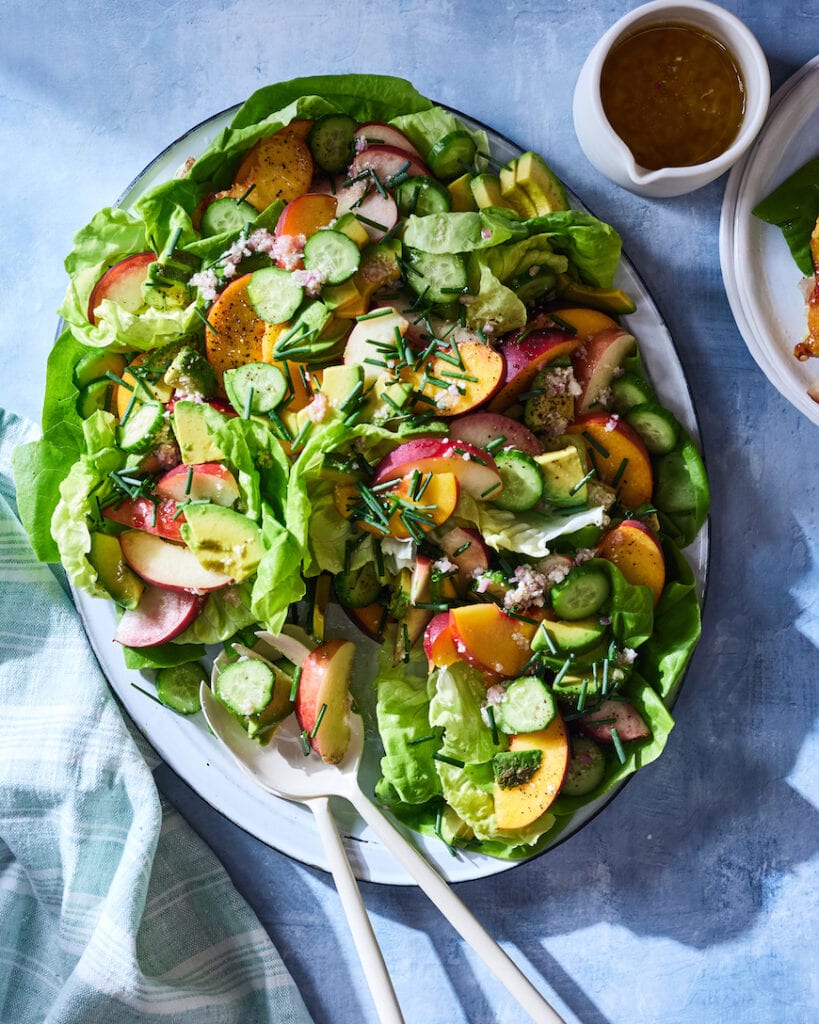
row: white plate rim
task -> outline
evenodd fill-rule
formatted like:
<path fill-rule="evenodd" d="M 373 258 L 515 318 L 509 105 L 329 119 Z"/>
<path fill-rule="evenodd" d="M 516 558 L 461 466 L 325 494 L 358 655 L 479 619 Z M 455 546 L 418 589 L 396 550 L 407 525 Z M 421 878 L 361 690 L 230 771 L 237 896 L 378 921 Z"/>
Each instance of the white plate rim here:
<path fill-rule="evenodd" d="M 277 851 L 311 867 L 329 871 L 312 815 L 307 808 L 274 797 L 247 779 L 228 754 L 208 732 L 201 715 L 183 719 L 148 699 L 135 688 L 146 686 L 143 673 L 125 668 L 120 650 L 111 639 L 117 623 L 112 605 L 71 587 L 90 644 L 117 699 L 163 761 L 206 803 L 240 828 Z M 637 298 L 638 311 L 622 320 L 636 336 L 659 397 L 699 442 L 701 434 L 690 388 L 672 337 L 654 301 L 627 255 L 623 255 L 616 283 Z M 445 878 L 452 883 L 490 877 L 542 856 L 577 832 L 609 804 L 622 789 L 628 779 L 597 801 L 581 809 L 574 821 L 544 850 L 524 860 L 503 860 L 463 850 L 455 857 L 440 841 L 416 834 L 397 823 Z M 333 808 L 355 876 L 360 880 L 395 885 L 416 884 L 343 801 L 333 801 Z M 188 155 L 194 155 L 239 108 L 237 104 L 201 121 L 159 153 L 131 183 L 115 205 L 127 207 L 150 186 L 171 176 Z M 710 546 L 710 519 L 685 552 L 693 569 L 702 606 L 706 595 Z M 507 148 L 514 155 L 523 149 L 498 132 L 452 107 L 448 108 L 468 124 L 486 131 L 494 147 Z M 571 204 L 586 210 L 581 201 L 570 191 Z"/>
<path fill-rule="evenodd" d="M 797 361 L 787 350 L 804 337 L 806 327 L 799 336 L 799 325 L 805 328 L 804 303 L 797 288 L 801 278 L 778 228 L 755 219 L 750 210 L 792 171 L 819 152 L 802 152 L 798 134 L 805 121 L 819 112 L 819 54 L 796 71 L 774 94 L 765 125 L 750 150 L 729 174 L 720 217 L 719 248 L 723 281 L 733 317 L 752 357 L 781 395 L 810 420 L 819 425 L 819 405 L 808 396 L 806 388 L 819 379 L 819 360 Z M 767 288 L 768 275 L 752 274 L 748 268 L 762 269 L 760 263 L 769 270 L 774 264 L 783 276 L 792 278 L 792 286 L 780 291 Z M 792 153 L 786 171 L 780 170 L 789 148 Z M 776 351 L 776 342 L 786 351 Z M 794 152 L 802 153 L 794 160 Z"/>

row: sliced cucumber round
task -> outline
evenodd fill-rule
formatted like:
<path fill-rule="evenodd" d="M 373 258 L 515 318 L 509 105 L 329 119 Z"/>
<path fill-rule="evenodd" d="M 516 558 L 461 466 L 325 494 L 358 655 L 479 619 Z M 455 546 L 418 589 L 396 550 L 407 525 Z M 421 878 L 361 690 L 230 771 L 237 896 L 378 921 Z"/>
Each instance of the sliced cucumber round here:
<path fill-rule="evenodd" d="M 207 672 L 199 662 L 189 662 L 181 665 L 159 668 L 155 680 L 157 695 L 162 703 L 181 714 L 193 714 L 200 710 L 200 684 L 207 679 Z"/>
<path fill-rule="evenodd" d="M 663 455 L 675 449 L 679 435 L 679 426 L 673 414 L 664 408 L 652 402 L 645 402 L 631 408 L 625 415 L 625 421 L 638 432 L 650 455 Z"/>
<path fill-rule="evenodd" d="M 654 400 L 654 395 L 652 389 L 645 379 L 636 374 L 627 372 L 621 376 L 613 379 L 611 384 L 612 406 L 614 411 L 622 415 L 628 412 L 632 407 Z"/>
<path fill-rule="evenodd" d="M 591 792 L 604 780 L 606 759 L 604 753 L 597 743 L 586 737 L 573 736 L 571 740 L 571 754 L 568 767 L 560 791 L 561 796 L 581 797 Z"/>
<path fill-rule="evenodd" d="M 543 493 L 544 483 L 543 476 L 539 467 L 532 456 L 515 449 L 509 449 L 497 453 L 494 457 L 504 488 L 494 502 L 497 507 L 509 511 L 524 511 L 532 508 L 540 499 Z"/>
<path fill-rule="evenodd" d="M 256 312 L 265 322 L 277 324 L 284 323 L 294 316 L 304 299 L 304 289 L 296 283 L 292 274 L 283 269 L 275 267 L 266 267 L 253 272 L 248 286 L 247 293 L 251 303 Z"/>
<path fill-rule="evenodd" d="M 430 302 L 447 304 L 457 302 L 458 296 L 465 293 L 467 286 L 467 274 L 466 263 L 461 255 L 448 253 L 434 254 L 415 249 L 406 249 L 406 279 L 410 288 Z"/>
<path fill-rule="evenodd" d="M 407 217 L 411 215 L 424 216 L 436 213 L 449 212 L 451 208 L 451 197 L 448 189 L 435 179 L 424 176 L 413 176 L 400 183 L 394 190 L 394 196 L 398 204 L 399 215 Z"/>
<path fill-rule="evenodd" d="M 349 235 L 327 228 L 316 232 L 308 238 L 304 246 L 303 257 L 305 270 L 317 272 L 326 284 L 331 285 L 340 284 L 347 280 L 358 270 L 361 257 L 359 248 Z"/>
<path fill-rule="evenodd" d="M 494 706 L 494 717 L 497 728 L 508 735 L 533 732 L 546 728 L 557 714 L 557 705 L 553 695 L 544 682 L 538 676 L 525 676 L 517 679 L 509 684 L 500 703 Z"/>
<path fill-rule="evenodd" d="M 224 385 L 229 401 L 239 415 L 263 415 L 271 412 L 277 407 L 287 394 L 288 386 L 287 378 L 277 366 L 262 362 L 253 362 L 227 370 L 224 374 Z"/>
<path fill-rule="evenodd" d="M 586 564 L 574 567 L 562 582 L 552 587 L 550 593 L 552 607 L 559 618 L 572 621 L 587 618 L 600 611 L 609 596 L 610 586 L 608 575 L 602 570 Z"/>
<path fill-rule="evenodd" d="M 244 717 L 260 713 L 271 701 L 276 677 L 270 667 L 263 660 L 248 657 L 228 665 L 217 675 L 214 684 L 215 694 L 229 710 Z"/>
<path fill-rule="evenodd" d="M 333 579 L 334 589 L 340 604 L 346 607 L 355 608 L 365 607 L 375 602 L 381 594 L 382 587 L 374 563 L 368 562 L 359 569 L 336 574 Z"/>
<path fill-rule="evenodd" d="M 477 148 L 475 141 L 472 135 L 464 129 L 459 129 L 448 134 L 434 144 L 428 155 L 427 164 L 434 175 L 446 181 L 451 180 L 473 169 Z"/>
<path fill-rule="evenodd" d="M 244 200 L 228 196 L 224 196 L 210 203 L 203 212 L 200 227 L 202 235 L 207 237 L 240 231 L 255 220 L 258 212 L 250 203 Z"/>
<path fill-rule="evenodd" d="M 162 403 L 153 401 L 146 401 L 134 407 L 130 414 L 120 424 L 118 431 L 118 444 L 124 451 L 139 454 L 149 451 L 156 443 L 165 423 L 165 408 Z"/>
<path fill-rule="evenodd" d="M 307 137 L 307 142 L 314 160 L 322 170 L 334 174 L 345 170 L 353 158 L 355 151 L 355 133 L 358 126 L 354 118 L 347 114 L 334 112 L 323 115 L 316 120 Z"/>

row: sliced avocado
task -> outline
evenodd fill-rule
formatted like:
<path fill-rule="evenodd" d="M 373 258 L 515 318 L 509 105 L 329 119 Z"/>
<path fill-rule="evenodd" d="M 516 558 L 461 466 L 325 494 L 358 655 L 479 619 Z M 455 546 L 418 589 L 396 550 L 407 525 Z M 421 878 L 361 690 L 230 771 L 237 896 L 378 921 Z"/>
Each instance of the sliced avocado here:
<path fill-rule="evenodd" d="M 522 750 L 506 751 L 495 754 L 492 762 L 495 779 L 500 789 L 508 789 L 520 786 L 529 781 L 541 765 L 543 757 L 543 751 L 539 749 L 520 749 Z"/>
<path fill-rule="evenodd" d="M 254 574 L 265 551 L 261 531 L 257 524 L 243 514 L 222 506 L 211 504 L 191 504 L 184 507 L 186 523 L 181 526 L 182 537 L 204 568 L 229 575 L 236 583 Z"/>
<path fill-rule="evenodd" d="M 553 621 L 545 620 L 541 621 L 532 643 L 533 649 L 542 649 L 553 650 L 559 653 L 581 653 L 587 651 L 596 645 L 606 632 L 606 625 L 601 623 L 599 617 L 591 617 L 583 619 L 569 621 L 561 620 Z"/>
<path fill-rule="evenodd" d="M 326 367 L 323 372 L 321 388 L 321 392 L 333 408 L 340 408 L 355 390 L 360 390 L 363 383 L 363 369 L 360 365 L 338 364 Z"/>
<path fill-rule="evenodd" d="M 394 418 L 410 411 L 409 401 L 414 389 L 410 383 L 401 381 L 389 382 L 385 379 L 379 379 L 373 388 L 368 401 L 369 418 L 374 422 L 383 422 Z"/>
<path fill-rule="evenodd" d="M 94 381 L 81 388 L 77 400 L 77 411 L 84 420 L 89 417 L 98 410 L 112 411 L 112 400 L 115 384 L 107 378 L 103 378 Z"/>
<path fill-rule="evenodd" d="M 562 429 L 575 418 L 575 401 L 567 381 L 566 367 L 555 362 L 540 370 L 534 380 L 530 395 L 526 400 L 524 411 L 524 423 L 534 431 L 543 430 L 551 433 L 554 429 Z"/>
<path fill-rule="evenodd" d="M 361 250 L 369 241 L 369 236 L 364 225 L 359 220 L 352 211 L 348 211 L 339 218 L 333 225 L 333 230 L 340 232 L 344 234 L 356 243 Z"/>
<path fill-rule="evenodd" d="M 471 187 L 472 175 L 467 172 L 446 185 L 450 194 L 451 206 L 452 212 L 474 212 L 477 208 L 477 204 L 473 195 Z"/>
<path fill-rule="evenodd" d="M 538 215 L 538 209 L 526 191 L 518 183 L 516 179 L 516 168 L 517 160 L 513 160 L 499 170 L 499 180 L 501 197 L 509 205 L 522 217 L 527 219 Z"/>
<path fill-rule="evenodd" d="M 600 697 L 601 687 L 600 673 L 595 674 L 584 669 L 577 673 L 567 673 L 557 682 L 553 686 L 553 692 L 556 698 L 562 703 L 577 707 L 582 698 L 584 709 L 591 710 Z"/>
<path fill-rule="evenodd" d="M 604 779 L 606 770 L 606 759 L 602 748 L 592 739 L 581 736 L 573 736 L 571 743 L 571 757 L 560 791 L 562 796 L 575 797 L 584 796 L 596 789 Z"/>
<path fill-rule="evenodd" d="M 534 457 L 541 469 L 544 481 L 543 497 L 552 504 L 560 506 L 567 506 L 584 503 L 587 499 L 587 488 L 584 479 L 587 469 L 579 451 L 575 446 L 571 445 L 562 449 L 547 452 Z"/>
<path fill-rule="evenodd" d="M 568 198 L 563 184 L 540 156 L 532 151 L 523 154 L 514 161 L 515 184 L 528 196 L 538 215 L 543 215 L 554 211 L 565 210 L 569 208 Z"/>
<path fill-rule="evenodd" d="M 354 317 L 362 315 L 366 312 L 366 302 L 354 279 L 354 277 L 337 285 L 325 286 L 321 292 L 321 297 L 326 306 L 338 317 Z"/>
<path fill-rule="evenodd" d="M 136 608 L 144 588 L 143 582 L 129 567 L 124 559 L 121 546 L 116 536 L 100 533 L 91 533 L 91 549 L 88 554 L 88 560 L 97 572 L 100 584 L 115 602 L 127 609 Z"/>
<path fill-rule="evenodd" d="M 91 350 L 81 357 L 74 369 L 74 380 L 77 387 L 81 388 L 104 377 L 109 373 L 121 377 L 126 365 L 125 355 L 104 350 Z"/>
<path fill-rule="evenodd" d="M 557 290 L 560 298 L 607 313 L 617 315 L 624 315 L 632 313 L 636 310 L 636 305 L 633 299 L 622 289 L 612 288 L 607 289 L 594 287 L 571 279 L 567 274 L 559 274 L 557 280 Z"/>
<path fill-rule="evenodd" d="M 219 461 L 224 458 L 224 454 L 210 435 L 207 418 L 210 407 L 204 404 L 186 400 L 175 402 L 173 414 L 173 428 L 180 450 L 182 461 L 186 466 L 207 462 Z"/>
<path fill-rule="evenodd" d="M 498 207 L 512 209 L 510 205 L 503 197 L 498 176 L 490 173 L 484 173 L 471 178 L 470 187 L 473 198 L 478 208 L 483 209 L 493 207 Z"/>

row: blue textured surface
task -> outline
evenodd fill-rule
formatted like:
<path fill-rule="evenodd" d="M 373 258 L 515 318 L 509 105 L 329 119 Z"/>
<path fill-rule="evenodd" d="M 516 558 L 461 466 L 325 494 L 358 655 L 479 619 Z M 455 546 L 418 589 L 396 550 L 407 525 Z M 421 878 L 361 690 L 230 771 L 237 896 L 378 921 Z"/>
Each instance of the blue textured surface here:
<path fill-rule="evenodd" d="M 581 155 L 571 125 L 571 93 L 579 69 L 594 40 L 633 4 L 616 0 L 605 5 L 555 0 L 414 0 L 189 2 L 66 0 L 37 4 L 5 0 L 0 45 L 0 166 L 4 195 L 0 255 L 0 406 L 36 419 L 57 307 L 65 285 L 61 262 L 75 230 L 99 207 L 113 200 L 148 161 L 189 126 L 236 102 L 262 84 L 309 73 L 378 72 L 408 76 L 422 92 L 472 114 L 523 145 L 546 152 L 558 172 L 597 214 L 615 224 L 673 332 L 697 403 L 713 488 L 711 581 L 702 640 L 675 712 L 678 723 L 662 759 L 642 772 L 593 823 L 554 852 L 499 877 L 458 886 L 461 896 L 572 1024 L 717 1024 L 726 1021 L 813 1024 L 819 1017 L 819 974 L 815 968 L 819 882 L 817 679 L 819 675 L 819 429 L 800 416 L 771 386 L 751 359 L 732 320 L 718 266 L 718 223 L 725 178 L 692 196 L 654 202 L 626 194 L 603 180 Z M 221 819 L 167 770 L 161 770 L 161 785 L 216 851 L 264 923 L 299 983 L 318 1024 L 377 1021 L 330 878 L 271 851 Z M 510 1024 L 523 1018 L 516 1005 L 418 891 L 365 884 L 364 894 L 409 1024 Z M 819 8 L 814 0 L 726 2 L 758 35 L 778 86 L 819 49 Z"/>

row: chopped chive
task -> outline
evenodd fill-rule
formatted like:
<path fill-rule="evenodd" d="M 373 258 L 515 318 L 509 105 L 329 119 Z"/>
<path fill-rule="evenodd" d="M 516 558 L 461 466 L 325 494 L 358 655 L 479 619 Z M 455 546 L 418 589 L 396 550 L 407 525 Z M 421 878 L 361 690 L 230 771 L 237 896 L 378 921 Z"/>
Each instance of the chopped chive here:
<path fill-rule="evenodd" d="M 624 457 L 621 461 L 619 466 L 612 481 L 612 487 L 616 490 L 619 486 L 627 467 L 629 461 L 628 457 Z"/>
<path fill-rule="evenodd" d="M 389 307 L 378 309 L 356 317 L 356 322 L 362 322 L 382 317 L 385 315 L 392 314 L 393 310 Z"/>
<path fill-rule="evenodd" d="M 484 498 L 495 491 L 502 486 L 500 482 L 494 484 L 485 491 L 481 493 L 480 497 Z"/>
<path fill-rule="evenodd" d="M 376 633 L 379 638 L 383 638 L 384 633 L 389 615 L 389 610 L 387 606 L 383 606 L 382 612 L 376 632 Z"/>
<path fill-rule="evenodd" d="M 420 744 L 426 742 L 434 741 L 438 738 L 436 734 L 428 734 L 423 736 L 415 738 L 406 742 L 408 746 L 412 746 Z"/>
<path fill-rule="evenodd" d="M 241 196 L 236 199 L 237 204 L 246 201 L 247 197 L 251 194 L 256 187 L 256 182 L 249 184 L 249 186 Z"/>
<path fill-rule="evenodd" d="M 491 704 L 487 704 L 486 708 L 486 712 L 492 736 L 492 740 L 495 745 L 499 745 L 499 736 L 494 713 L 494 709 Z"/>
<path fill-rule="evenodd" d="M 574 655 L 569 653 L 564 663 L 558 672 L 553 682 L 553 685 L 558 685 L 569 670 L 574 660 Z"/>
<path fill-rule="evenodd" d="M 405 621 L 402 625 L 402 635 L 404 651 L 403 661 L 408 663 L 410 656 L 410 651 L 411 645 L 409 635 L 408 626 Z"/>
<path fill-rule="evenodd" d="M 603 696 L 607 695 L 609 687 L 609 670 L 610 662 L 608 659 L 604 659 L 602 669 L 601 695 Z"/>
<path fill-rule="evenodd" d="M 290 701 L 295 701 L 297 694 L 302 672 L 302 666 L 296 666 L 291 685 L 289 697 Z"/>
<path fill-rule="evenodd" d="M 424 610 L 428 610 L 436 612 L 444 612 L 448 610 L 449 606 L 445 603 L 423 602 L 415 602 L 413 607 Z"/>
<path fill-rule="evenodd" d="M 131 392 L 134 392 L 134 387 L 128 383 L 121 377 L 109 370 L 105 373 L 105 377 Z"/>
<path fill-rule="evenodd" d="M 152 694 L 135 683 L 131 683 L 130 685 L 144 695 L 158 704 L 162 707 L 167 707 L 159 698 Z"/>
<path fill-rule="evenodd" d="M 618 731 L 616 727 L 612 727 L 610 730 L 610 734 L 614 745 L 617 756 L 621 764 L 624 764 L 626 760 L 626 755 Z"/>
<path fill-rule="evenodd" d="M 281 438 L 289 443 L 292 442 L 293 438 L 291 433 L 285 424 L 278 415 L 274 411 L 270 411 L 268 415 L 271 421 L 275 426 Z"/>
<path fill-rule="evenodd" d="M 551 314 L 551 319 L 554 324 L 564 330 L 573 335 L 577 334 L 577 328 L 573 325 L 555 313 Z"/>
<path fill-rule="evenodd" d="M 528 624 L 538 625 L 538 620 L 526 616 L 520 613 L 507 609 L 506 614 L 510 617 Z"/>
<path fill-rule="evenodd" d="M 493 439 L 483 447 L 490 455 L 494 455 L 495 452 L 502 447 L 506 440 L 505 436 L 502 435 Z"/>
<path fill-rule="evenodd" d="M 327 704 L 322 702 L 316 721 L 310 734 L 310 738 L 315 738 L 327 709 Z"/>
<path fill-rule="evenodd" d="M 582 681 L 580 693 L 578 699 L 577 710 L 582 712 L 585 707 L 588 689 L 588 677 L 584 676 Z"/>
<path fill-rule="evenodd" d="M 196 306 L 194 306 L 194 313 L 203 323 L 211 331 L 218 336 L 220 332 L 211 324 L 204 313 Z"/>
<path fill-rule="evenodd" d="M 345 398 L 339 407 L 339 411 L 343 414 L 348 412 L 361 395 L 364 387 L 363 381 L 358 381 L 350 392 Z"/>
<path fill-rule="evenodd" d="M 292 444 L 292 447 L 294 451 L 300 448 L 304 443 L 313 426 L 313 421 L 308 419 L 304 424 L 295 438 Z"/>
<path fill-rule="evenodd" d="M 465 768 L 465 763 L 461 760 L 451 757 L 438 751 L 435 751 L 432 756 L 435 759 L 444 763 L 449 764 L 455 767 L 461 768 Z"/>
<path fill-rule="evenodd" d="M 131 397 L 120 421 L 120 426 L 122 426 L 126 423 L 130 416 L 136 402 L 136 395 L 134 392 Z"/>
<path fill-rule="evenodd" d="M 591 469 L 569 490 L 569 495 L 573 496 L 580 491 L 580 490 L 595 473 L 595 469 Z"/>
<path fill-rule="evenodd" d="M 452 371 L 446 371 L 441 371 L 441 376 L 469 382 L 477 383 L 479 382 L 479 378 L 463 373 L 459 373 Z"/>
<path fill-rule="evenodd" d="M 311 751 L 311 747 L 309 734 L 306 730 L 302 730 L 300 734 L 300 739 L 303 751 L 305 757 L 309 756 Z"/>
<path fill-rule="evenodd" d="M 194 468 L 191 464 L 188 469 L 184 491 L 185 496 L 190 496 L 193 482 Z"/>
<path fill-rule="evenodd" d="M 545 628 L 545 623 L 541 622 L 539 626 L 539 632 L 541 632 L 545 640 L 550 653 L 553 655 L 557 655 L 557 649 L 551 636 Z"/>
<path fill-rule="evenodd" d="M 357 212 L 355 216 L 358 221 L 377 230 L 385 231 L 389 230 L 387 226 L 372 220 Z"/>
<path fill-rule="evenodd" d="M 421 500 L 434 475 L 432 471 L 425 477 L 422 483 L 415 499 L 418 503 Z"/>
<path fill-rule="evenodd" d="M 385 569 L 383 552 L 379 543 L 374 544 L 375 553 L 376 571 L 379 580 L 383 580 L 385 576 Z"/>
<path fill-rule="evenodd" d="M 472 541 L 467 541 L 452 552 L 452 557 L 454 558 L 468 550 L 472 545 Z"/>
<path fill-rule="evenodd" d="M 529 398 L 538 397 L 545 393 L 545 389 L 541 388 L 534 388 L 530 390 L 520 393 L 517 397 L 519 401 L 527 401 Z"/>
<path fill-rule="evenodd" d="M 583 431 L 582 435 L 593 448 L 604 458 L 610 458 L 610 452 L 595 438 L 587 431 Z"/>
<path fill-rule="evenodd" d="M 409 495 L 411 501 L 418 501 L 417 490 L 422 478 L 420 471 L 416 468 L 413 471 L 409 486 Z"/>

